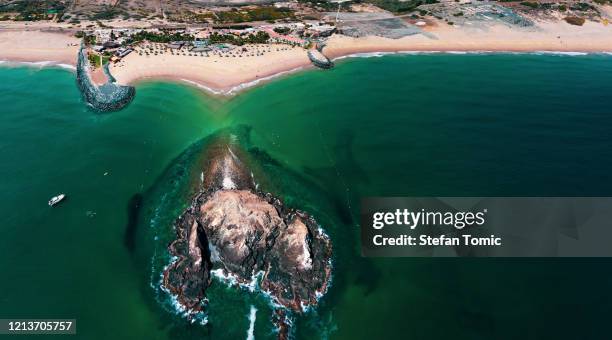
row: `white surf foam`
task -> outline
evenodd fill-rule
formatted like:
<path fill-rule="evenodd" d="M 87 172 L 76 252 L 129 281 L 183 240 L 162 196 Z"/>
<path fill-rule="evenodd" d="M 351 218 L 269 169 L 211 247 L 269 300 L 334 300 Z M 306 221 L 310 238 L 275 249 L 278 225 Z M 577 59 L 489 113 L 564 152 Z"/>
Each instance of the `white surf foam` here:
<path fill-rule="evenodd" d="M 237 278 L 234 274 L 230 273 L 225 273 L 223 269 L 219 268 L 210 271 L 210 272 L 214 278 L 215 277 L 229 286 L 233 286 L 238 284 L 238 282 Z"/>
<path fill-rule="evenodd" d="M 215 95 L 220 95 L 224 94 L 223 91 L 219 91 L 204 85 L 200 83 L 196 82 L 186 79 L 182 78 L 181 81 L 182 81 L 189 84 L 201 89 L 205 90 L 205 91 Z"/>
<path fill-rule="evenodd" d="M 252 81 L 239 84 L 227 90 L 217 90 L 197 82 L 183 78 L 179 80 L 204 90 L 212 94 L 217 95 L 231 96 L 266 81 L 299 71 L 304 68 L 298 67 L 293 69 L 281 72 L 265 77 L 260 78 Z"/>
<path fill-rule="evenodd" d="M 257 309 L 252 305 L 251 305 L 250 309 L 249 318 L 249 323 L 250 321 L 249 327 L 247 331 L 247 340 L 253 340 L 255 339 L 254 334 L 254 329 L 256 318 Z"/>
<path fill-rule="evenodd" d="M 54 61 L 38 61 L 34 62 L 30 61 L 18 61 L 4 60 L 0 60 L 0 65 L 11 66 L 23 66 L 35 68 L 40 68 L 38 69 L 49 67 L 55 67 L 59 68 L 73 70 L 77 70 L 74 66 L 67 64 Z"/>
<path fill-rule="evenodd" d="M 582 56 L 587 55 L 590 53 L 582 52 L 562 51 L 534 51 L 536 52 L 532 52 L 532 54 L 541 55 L 552 55 L 571 56 Z"/>
<path fill-rule="evenodd" d="M 374 52 L 354 53 L 332 59 L 336 61 L 349 58 L 368 58 L 381 57 L 389 55 L 402 55 L 441 54 L 453 54 L 457 55 L 476 54 L 507 54 L 530 55 L 550 55 L 573 56 L 581 56 L 593 54 L 601 54 L 612 55 L 612 52 L 588 52 L 566 51 L 533 51 L 529 52 L 505 51 L 478 50 L 472 51 L 447 51 L 432 50 L 428 51 L 406 51 L 384 52 Z"/>
<path fill-rule="evenodd" d="M 76 67 L 72 65 L 60 63 L 59 63 L 55 65 L 59 66 L 58 67 L 71 70 L 75 70 L 76 72 Z"/>
<path fill-rule="evenodd" d="M 366 52 L 362 53 L 356 53 L 338 57 L 332 60 L 334 61 L 343 59 L 348 58 L 375 58 L 398 53 L 399 52 Z"/>
<path fill-rule="evenodd" d="M 259 83 L 267 81 L 276 78 L 292 73 L 296 72 L 302 69 L 302 67 L 298 67 L 293 69 L 277 73 L 266 77 L 260 78 L 250 82 L 243 83 L 233 87 L 228 91 L 227 90 L 227 95 L 232 95 L 244 90 L 250 88 L 259 84 Z"/>

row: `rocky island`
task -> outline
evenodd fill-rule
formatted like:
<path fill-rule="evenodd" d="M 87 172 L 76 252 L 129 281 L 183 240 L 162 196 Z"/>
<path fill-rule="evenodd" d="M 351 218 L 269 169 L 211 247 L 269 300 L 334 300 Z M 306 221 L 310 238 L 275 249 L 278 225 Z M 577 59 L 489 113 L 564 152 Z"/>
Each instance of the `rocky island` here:
<path fill-rule="evenodd" d="M 271 194 L 259 191 L 252 174 L 241 160 L 239 149 L 233 145 L 223 144 L 208 148 L 206 167 L 201 173 L 201 188 L 194 197 L 191 204 L 175 222 L 176 238 L 168 247 L 175 260 L 163 272 L 163 285 L 177 300 L 188 314 L 206 311 L 206 289 L 213 283 L 212 276 L 230 277 L 239 285 L 250 285 L 257 282 L 261 292 L 269 296 L 274 307 L 274 321 L 277 327 L 279 339 L 287 339 L 290 329 L 290 315 L 303 312 L 318 303 L 318 299 L 325 293 L 330 283 L 332 249 L 330 240 L 313 218 L 305 212 L 285 207 L 282 202 Z"/>

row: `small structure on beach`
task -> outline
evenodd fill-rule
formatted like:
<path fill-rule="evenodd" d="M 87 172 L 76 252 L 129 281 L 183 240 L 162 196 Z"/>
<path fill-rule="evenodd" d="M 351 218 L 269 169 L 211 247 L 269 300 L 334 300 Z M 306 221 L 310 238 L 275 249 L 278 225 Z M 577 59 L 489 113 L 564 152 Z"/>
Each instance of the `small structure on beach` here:
<path fill-rule="evenodd" d="M 306 27 L 303 34 L 306 36 L 315 37 L 328 37 L 332 35 L 332 34 L 336 32 L 337 28 L 334 26 L 326 24 L 322 24 L 316 23 L 317 24 L 313 24 Z"/>
<path fill-rule="evenodd" d="M 103 49 L 115 49 L 120 47 L 121 45 L 119 43 L 112 41 L 108 41 L 101 45 L 105 48 Z"/>
<path fill-rule="evenodd" d="M 115 52 L 114 56 L 118 57 L 119 59 L 123 58 L 129 54 L 133 51 L 133 49 L 128 47 L 129 48 L 120 48 Z"/>
<path fill-rule="evenodd" d="M 182 41 L 173 41 L 169 43 L 168 46 L 171 49 L 179 49 L 183 47 L 185 43 Z"/>
<path fill-rule="evenodd" d="M 206 40 L 198 40 L 191 42 L 191 46 L 189 50 L 191 52 L 208 52 L 212 50 L 212 48 L 208 46 L 209 42 L 207 38 Z"/>
<path fill-rule="evenodd" d="M 200 47 L 194 47 L 190 49 L 190 52 L 197 52 L 195 53 L 204 52 L 208 52 L 212 51 L 212 48 L 207 46 L 202 46 Z"/>

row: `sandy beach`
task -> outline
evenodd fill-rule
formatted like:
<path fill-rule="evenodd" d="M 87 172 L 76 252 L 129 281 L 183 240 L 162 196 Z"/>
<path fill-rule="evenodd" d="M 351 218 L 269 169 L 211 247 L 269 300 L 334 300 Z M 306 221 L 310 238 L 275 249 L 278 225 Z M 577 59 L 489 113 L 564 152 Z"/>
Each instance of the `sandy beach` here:
<path fill-rule="evenodd" d="M 390 39 L 373 36 L 358 38 L 336 35 L 330 37 L 323 52 L 331 59 L 358 53 L 413 51 L 508 51 L 525 52 L 548 51 L 589 52 L 612 52 L 612 26 L 588 21 L 582 26 L 572 26 L 562 21 L 552 22 L 539 22 L 535 28 L 512 28 L 502 25 L 489 25 L 484 28 L 451 26 L 441 22 L 424 28 L 429 36 L 420 34 L 397 39 Z M 241 56 L 220 55 L 211 53 L 209 57 L 172 54 L 168 51 L 156 55 L 133 52 L 118 63 L 111 65 L 110 70 L 120 84 L 134 84 L 140 81 L 152 79 L 176 80 L 204 87 L 215 93 L 233 93 L 246 83 L 257 83 L 277 75 L 305 68 L 312 67 L 305 49 L 283 45 L 247 45 L 239 47 Z M 25 61 L 32 62 L 49 61 L 74 65 L 80 40 L 66 34 L 29 31 L 0 31 L 0 60 Z"/>
<path fill-rule="evenodd" d="M 48 61 L 53 63 L 62 64 L 75 65 L 76 61 L 77 53 L 81 40 L 66 34 L 51 33 L 39 31 L 0 31 L 0 60 L 22 62 L 39 62 Z"/>
<path fill-rule="evenodd" d="M 377 37 L 352 38 L 338 35 L 331 37 L 324 52 L 330 59 L 357 53 L 376 52 L 420 51 L 478 51 L 521 52 L 550 51 L 585 52 L 612 52 L 612 25 L 604 25 L 600 23 L 588 22 L 581 26 L 575 26 L 560 22 L 540 22 L 535 28 L 512 28 L 502 25 L 492 25 L 485 28 L 457 27 L 441 23 L 436 26 L 426 30 L 436 37 L 432 39 L 423 35 L 410 36 L 399 39 L 388 39 Z"/>
<path fill-rule="evenodd" d="M 243 84 L 266 79 L 279 73 L 300 69 L 311 65 L 306 52 L 303 48 L 271 44 L 266 47 L 258 46 L 245 46 L 248 52 L 243 52 L 242 57 L 224 55 L 223 57 L 211 53 L 209 57 L 197 56 L 172 55 L 169 51 L 157 56 L 151 55 L 142 55 L 132 52 L 119 63 L 111 65 L 110 70 L 120 84 L 131 84 L 148 79 L 167 79 L 191 82 L 205 87 L 214 92 L 233 92 L 232 89 Z M 257 55 L 256 50 L 267 51 L 262 55 Z"/>

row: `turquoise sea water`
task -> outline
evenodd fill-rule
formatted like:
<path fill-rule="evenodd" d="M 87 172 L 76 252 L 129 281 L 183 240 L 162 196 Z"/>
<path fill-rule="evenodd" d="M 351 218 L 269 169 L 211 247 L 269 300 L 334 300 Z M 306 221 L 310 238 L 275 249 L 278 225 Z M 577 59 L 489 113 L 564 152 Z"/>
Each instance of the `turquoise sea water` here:
<path fill-rule="evenodd" d="M 295 320 L 295 336 L 299 339 L 437 338 L 486 339 L 601 338 L 612 306 L 612 262 L 606 259 L 368 259 L 360 257 L 357 220 L 360 196 L 611 196 L 612 159 L 612 56 L 501 55 L 400 55 L 378 58 L 342 60 L 333 71 L 307 71 L 266 84 L 230 99 L 209 97 L 198 90 L 178 84 L 149 83 L 138 86 L 135 101 L 122 112 L 97 115 L 82 104 L 72 72 L 60 69 L 0 68 L 0 271 L 0 318 L 77 318 L 77 339 L 225 339 L 246 338 L 251 305 L 257 309 L 254 333 L 256 339 L 274 338 L 267 299 L 216 283 L 210 292 L 209 325 L 190 324 L 176 314 L 166 294 L 158 289 L 159 273 L 169 260 L 164 250 L 172 234 L 171 223 L 187 202 L 190 171 L 197 167 L 200 146 L 213 136 L 230 131 L 251 155 L 261 170 L 262 182 L 289 205 L 310 212 L 333 239 L 334 253 L 334 284 L 317 309 Z M 68 193 L 69 199 L 56 208 L 47 207 L 47 199 L 60 192 Z M 131 208 L 141 196 L 143 201 L 137 218 Z"/>

